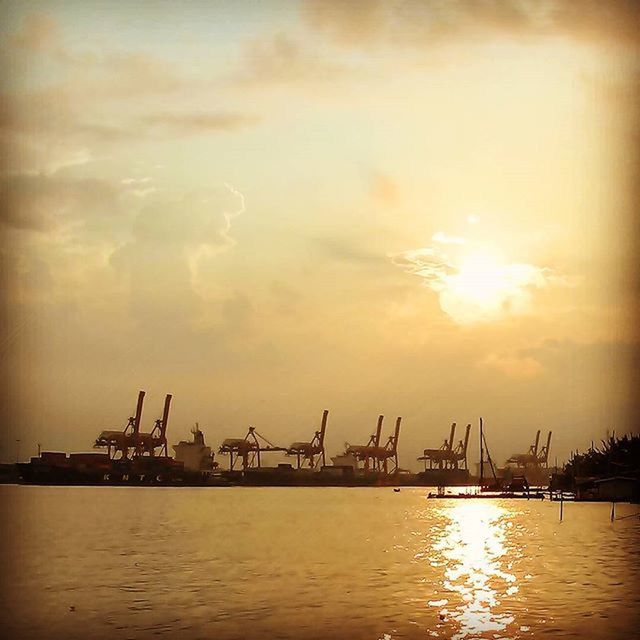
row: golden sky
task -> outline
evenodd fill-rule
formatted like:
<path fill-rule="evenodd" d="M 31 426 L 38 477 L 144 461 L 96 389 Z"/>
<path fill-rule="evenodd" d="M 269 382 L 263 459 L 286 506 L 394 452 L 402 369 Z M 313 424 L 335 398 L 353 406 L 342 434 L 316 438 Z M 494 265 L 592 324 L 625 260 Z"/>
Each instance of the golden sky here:
<path fill-rule="evenodd" d="M 170 434 L 175 442 L 198 420 L 214 448 L 226 436 L 242 436 L 249 424 L 281 444 L 311 436 L 324 408 L 331 410 L 327 439 L 329 454 L 367 439 L 379 414 L 404 417 L 400 464 L 414 469 L 421 449 L 440 445 L 453 421 L 463 424 L 484 416 L 497 459 L 528 448 L 537 429 L 553 429 L 552 458 L 603 437 L 606 429 L 637 430 L 637 416 L 638 318 L 637 240 L 638 96 L 640 9 L 633 1 L 371 1 L 122 3 L 68 1 L 3 3 L 0 36 L 2 91 L 0 110 L 2 267 L 4 298 L 2 351 L 5 395 L 0 459 L 12 459 L 18 437 L 25 456 L 37 448 L 87 450 L 100 429 L 124 426 L 140 389 L 147 389 L 146 427 L 159 415 L 166 391 L 175 395 Z"/>

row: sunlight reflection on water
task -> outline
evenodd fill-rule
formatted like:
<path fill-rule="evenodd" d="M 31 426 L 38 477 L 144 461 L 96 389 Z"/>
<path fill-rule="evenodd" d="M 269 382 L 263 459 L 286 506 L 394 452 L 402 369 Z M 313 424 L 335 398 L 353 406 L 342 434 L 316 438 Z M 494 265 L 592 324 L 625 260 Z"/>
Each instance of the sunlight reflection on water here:
<path fill-rule="evenodd" d="M 452 618 L 458 624 L 458 632 L 452 637 L 456 640 L 472 637 L 486 631 L 501 632 L 514 622 L 514 616 L 499 612 L 500 598 L 504 595 L 512 595 L 517 592 L 516 576 L 504 570 L 507 548 L 505 542 L 506 530 L 511 524 L 508 511 L 491 502 L 468 502 L 464 501 L 443 507 L 440 513 L 449 521 L 435 539 L 433 545 L 434 556 L 444 559 L 446 563 L 443 585 L 444 589 L 456 595 L 457 607 L 452 600 L 450 608 L 443 608 L 440 612 L 440 619 Z M 441 606 L 444 601 L 430 602 L 431 606 Z"/>

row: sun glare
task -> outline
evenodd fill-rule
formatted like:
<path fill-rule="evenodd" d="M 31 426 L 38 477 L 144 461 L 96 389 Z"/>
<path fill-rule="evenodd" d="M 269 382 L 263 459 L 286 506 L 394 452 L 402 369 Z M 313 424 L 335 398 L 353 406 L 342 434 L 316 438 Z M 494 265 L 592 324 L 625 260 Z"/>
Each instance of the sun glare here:
<path fill-rule="evenodd" d="M 483 252 L 476 252 L 462 258 L 456 271 L 446 276 L 441 295 L 441 303 L 445 311 L 461 322 L 473 322 L 498 319 L 502 315 L 523 312 L 529 304 L 530 298 L 529 285 L 538 286 L 538 270 L 531 265 L 507 263 L 502 257 L 495 253 Z"/>
<path fill-rule="evenodd" d="M 490 247 L 477 245 L 465 238 L 438 233 L 433 236 L 434 244 L 430 247 L 405 252 L 400 255 L 403 261 L 398 263 L 423 279 L 425 284 L 438 294 L 441 308 L 459 324 L 468 324 L 498 320 L 506 316 L 523 314 L 531 311 L 533 290 L 545 286 L 547 279 L 546 270 L 532 264 L 508 262 L 497 250 Z"/>
<path fill-rule="evenodd" d="M 486 310 L 490 310 L 499 305 L 505 293 L 509 293 L 510 285 L 509 271 L 497 256 L 486 253 L 475 253 L 464 259 L 459 268 L 458 274 L 449 277 L 449 289 L 454 295 L 462 297 Z"/>

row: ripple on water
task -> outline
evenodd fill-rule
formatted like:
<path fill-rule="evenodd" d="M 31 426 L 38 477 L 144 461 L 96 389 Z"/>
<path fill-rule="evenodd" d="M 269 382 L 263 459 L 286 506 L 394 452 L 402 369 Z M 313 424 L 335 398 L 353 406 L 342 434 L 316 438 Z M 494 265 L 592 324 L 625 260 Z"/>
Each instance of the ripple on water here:
<path fill-rule="evenodd" d="M 433 637 L 458 640 L 539 637 L 628 639 L 638 627 L 639 595 L 628 586 L 639 581 L 639 520 L 629 519 L 610 524 L 608 505 L 571 504 L 560 526 L 556 504 L 539 502 L 513 505 L 505 501 L 433 501 L 425 499 L 426 491 L 405 489 L 399 494 L 383 489 L 207 490 L 139 491 L 145 500 L 133 500 L 131 492 L 67 488 L 57 492 L 22 492 L 20 487 L 1 487 L 0 491 L 13 491 L 12 505 L 33 517 L 8 522 L 10 540 L 15 540 L 16 551 L 5 565 L 11 590 L 2 606 L 12 613 L 13 637 L 69 638 L 84 628 L 99 640 L 111 639 L 116 628 L 121 637 L 248 638 L 316 639 L 341 637 L 359 640 Z M 17 527 L 17 522 L 38 522 L 38 528 Z M 620 505 L 619 516 L 638 508 Z"/>

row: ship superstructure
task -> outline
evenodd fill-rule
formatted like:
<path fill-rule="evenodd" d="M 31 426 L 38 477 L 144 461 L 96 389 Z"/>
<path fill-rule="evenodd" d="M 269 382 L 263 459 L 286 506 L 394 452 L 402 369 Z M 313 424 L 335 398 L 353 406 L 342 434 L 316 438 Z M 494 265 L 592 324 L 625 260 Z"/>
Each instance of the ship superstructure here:
<path fill-rule="evenodd" d="M 191 442 L 187 441 L 181 441 L 177 444 L 173 446 L 176 461 L 181 462 L 186 471 L 199 472 L 207 473 L 212 471 L 219 465 L 214 460 L 214 455 L 211 448 L 205 444 L 204 435 L 197 422 L 195 426 L 191 431 L 193 437 Z"/>

